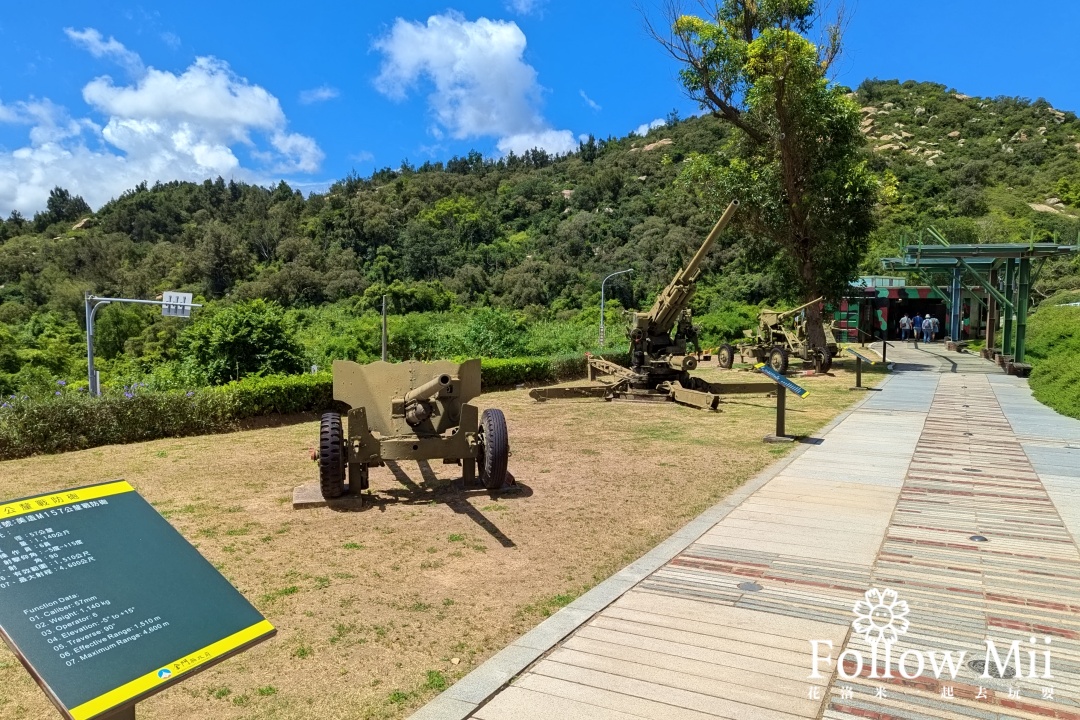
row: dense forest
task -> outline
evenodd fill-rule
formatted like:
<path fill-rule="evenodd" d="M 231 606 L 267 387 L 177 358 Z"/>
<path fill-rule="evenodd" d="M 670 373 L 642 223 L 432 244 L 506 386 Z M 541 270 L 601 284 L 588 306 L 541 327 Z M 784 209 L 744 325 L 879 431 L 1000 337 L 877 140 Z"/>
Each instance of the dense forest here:
<path fill-rule="evenodd" d="M 137 383 L 169 388 L 221 383 L 249 373 L 301 371 L 337 358 L 369 360 L 379 353 L 378 309 L 385 294 L 392 314 L 391 351 L 395 358 L 473 355 L 504 357 L 578 352 L 595 346 L 601 278 L 619 269 L 634 268 L 607 285 L 609 337 L 619 342 L 619 308 L 642 307 L 694 251 L 718 216 L 720 199 L 704 196 L 683 170 L 696 155 L 726 153 L 730 140 L 726 127 L 710 116 L 681 119 L 673 113 L 646 137 L 587 139 L 570 155 L 554 157 L 540 150 L 494 159 L 477 154 L 344 178 L 326 192 L 306 197 L 283 182 L 271 189 L 222 179 L 137 186 L 95 211 L 60 187 L 53 190 L 46 209 L 27 219 L 14 212 L 0 224 L 0 393 L 85 384 L 84 293 L 150 299 L 167 289 L 191 291 L 206 304 L 189 319 L 163 318 L 155 308 L 114 305 L 100 310 L 95 326 L 103 382 L 115 389 Z M 862 108 L 867 162 L 879 180 L 877 227 L 869 237 L 862 272 L 880 275 L 880 261 L 932 224 L 953 242 L 1077 241 L 1080 230 L 1080 121 L 1040 100 L 968 97 L 938 84 L 873 80 L 864 82 L 852 96 Z M 775 269 L 777 249 L 734 224 L 709 256 L 694 310 L 708 343 L 737 333 L 761 304 L 794 300 Z M 1040 297 L 1080 287 L 1080 266 L 1072 260 L 1047 266 L 1035 286 Z M 242 365 L 234 348 L 246 343 L 255 349 Z"/>

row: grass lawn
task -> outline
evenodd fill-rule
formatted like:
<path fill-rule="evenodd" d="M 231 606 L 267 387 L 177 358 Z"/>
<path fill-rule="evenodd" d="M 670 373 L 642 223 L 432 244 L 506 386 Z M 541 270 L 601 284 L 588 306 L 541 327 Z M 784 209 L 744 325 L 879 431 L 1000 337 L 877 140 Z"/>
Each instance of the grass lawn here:
<path fill-rule="evenodd" d="M 137 714 L 143 720 L 189 717 L 234 719 L 307 718 L 397 718 L 405 716 L 547 616 L 640 555 L 793 447 L 760 442 L 774 428 L 774 398 L 735 395 L 715 414 L 667 404 L 607 403 L 595 400 L 534 402 L 520 389 L 482 395 L 477 404 L 504 409 L 511 433 L 510 471 L 523 489 L 516 496 L 453 492 L 451 484 L 461 468 L 437 463 L 372 469 L 371 484 L 377 501 L 360 512 L 291 508 L 292 488 L 315 480 L 318 470 L 307 454 L 317 439 L 317 423 L 119 446 L 0 463 L 0 500 L 117 478 L 127 479 L 280 630 L 275 638 L 142 703 Z M 788 433 L 808 436 L 862 396 L 848 391 L 854 380 L 853 360 L 837 360 L 831 375 L 793 379 L 812 391 L 804 401 L 788 395 Z M 49 718 L 57 714 L 12 654 L 0 648 L 0 718 Z M 744 372 L 704 368 L 696 374 L 711 380 L 762 379 Z M 880 365 L 863 373 L 866 385 L 880 380 Z"/>

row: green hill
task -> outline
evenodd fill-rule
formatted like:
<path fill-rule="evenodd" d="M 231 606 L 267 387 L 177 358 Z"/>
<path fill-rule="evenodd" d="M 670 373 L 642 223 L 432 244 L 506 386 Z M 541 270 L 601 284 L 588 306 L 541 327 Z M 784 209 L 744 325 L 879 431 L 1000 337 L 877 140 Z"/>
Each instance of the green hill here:
<path fill-rule="evenodd" d="M 297 331 L 305 363 L 324 365 L 334 357 L 370 358 L 378 350 L 373 311 L 387 293 L 395 319 L 393 352 L 397 357 L 480 352 L 493 355 L 572 352 L 592 347 L 598 313 L 600 278 L 616 269 L 636 269 L 607 288 L 616 324 L 618 307 L 642 306 L 691 254 L 717 218 L 679 175 L 683 160 L 694 153 L 723 153 L 727 129 L 712 117 L 670 118 L 646 137 L 591 139 L 571 155 L 554 158 L 541 150 L 491 161 L 478 154 L 345 178 L 321 194 L 304 197 L 284 183 L 272 189 L 226 181 L 140 185 L 92 213 L 81 199 L 57 188 L 46 210 L 27 220 L 14 214 L 0 225 L 0 391 L 82 377 L 85 372 L 82 292 L 147 298 L 165 289 L 190 290 L 210 302 L 189 325 L 145 308 L 111 307 L 98 316 L 99 348 L 105 380 L 130 382 L 148 376 L 161 383 L 196 384 L 207 379 L 198 366 L 179 367 L 200 323 L 210 322 L 218 308 L 254 298 L 275 301 L 288 309 L 284 320 Z M 933 83 L 865 81 L 852 96 L 863 108 L 868 160 L 882 181 L 879 216 L 863 271 L 880 273 L 879 258 L 896 254 L 898 245 L 932 223 L 954 242 L 1046 241 L 1076 242 L 1080 228 L 1080 125 L 1075 114 L 1019 98 L 971 98 Z M 695 305 L 709 341 L 735 333 L 759 303 L 792 301 L 772 271 L 773 250 L 733 230 L 710 255 Z M 1048 265 L 1036 288 L 1042 294 L 1080 287 L 1077 262 Z"/>

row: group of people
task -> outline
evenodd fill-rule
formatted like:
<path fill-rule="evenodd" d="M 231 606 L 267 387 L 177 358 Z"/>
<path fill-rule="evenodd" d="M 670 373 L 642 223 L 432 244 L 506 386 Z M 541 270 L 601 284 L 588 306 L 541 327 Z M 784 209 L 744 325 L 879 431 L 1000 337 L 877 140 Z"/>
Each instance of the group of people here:
<path fill-rule="evenodd" d="M 927 343 L 935 341 L 940 329 L 940 322 L 938 318 L 928 314 L 924 317 L 917 314 L 913 318 L 905 313 L 900 319 L 899 324 L 903 341 L 907 340 L 909 336 L 917 340 L 920 339 Z"/>

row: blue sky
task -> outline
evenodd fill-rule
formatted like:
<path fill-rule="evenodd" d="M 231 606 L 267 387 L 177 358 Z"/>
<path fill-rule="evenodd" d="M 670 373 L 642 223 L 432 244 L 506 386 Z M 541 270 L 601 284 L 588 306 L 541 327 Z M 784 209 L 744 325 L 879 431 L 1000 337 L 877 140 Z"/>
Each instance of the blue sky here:
<path fill-rule="evenodd" d="M 353 170 L 365 176 L 377 168 L 444 159 L 476 149 L 491 157 L 540 145 L 555 153 L 573 148 L 581 135 L 619 136 L 659 121 L 675 108 L 685 117 L 699 111 L 679 90 L 676 66 L 646 34 L 636 3 L 544 0 L 461 1 L 456 3 L 284 2 L 61 2 L 9 3 L 0 19 L 0 216 L 16 208 L 28 215 L 43 208 L 50 189 L 57 184 L 83 196 L 94 208 L 142 180 L 201 179 L 218 175 L 268 184 L 283 178 L 301 189 L 320 189 Z M 971 95 L 1042 97 L 1064 110 L 1080 110 L 1074 33 L 1080 22 L 1080 3 L 1030 2 L 1021 9 L 1002 0 L 847 1 L 850 18 L 836 80 L 854 87 L 866 77 L 933 80 Z M 646 9 L 658 8 L 658 0 L 641 0 Z"/>

